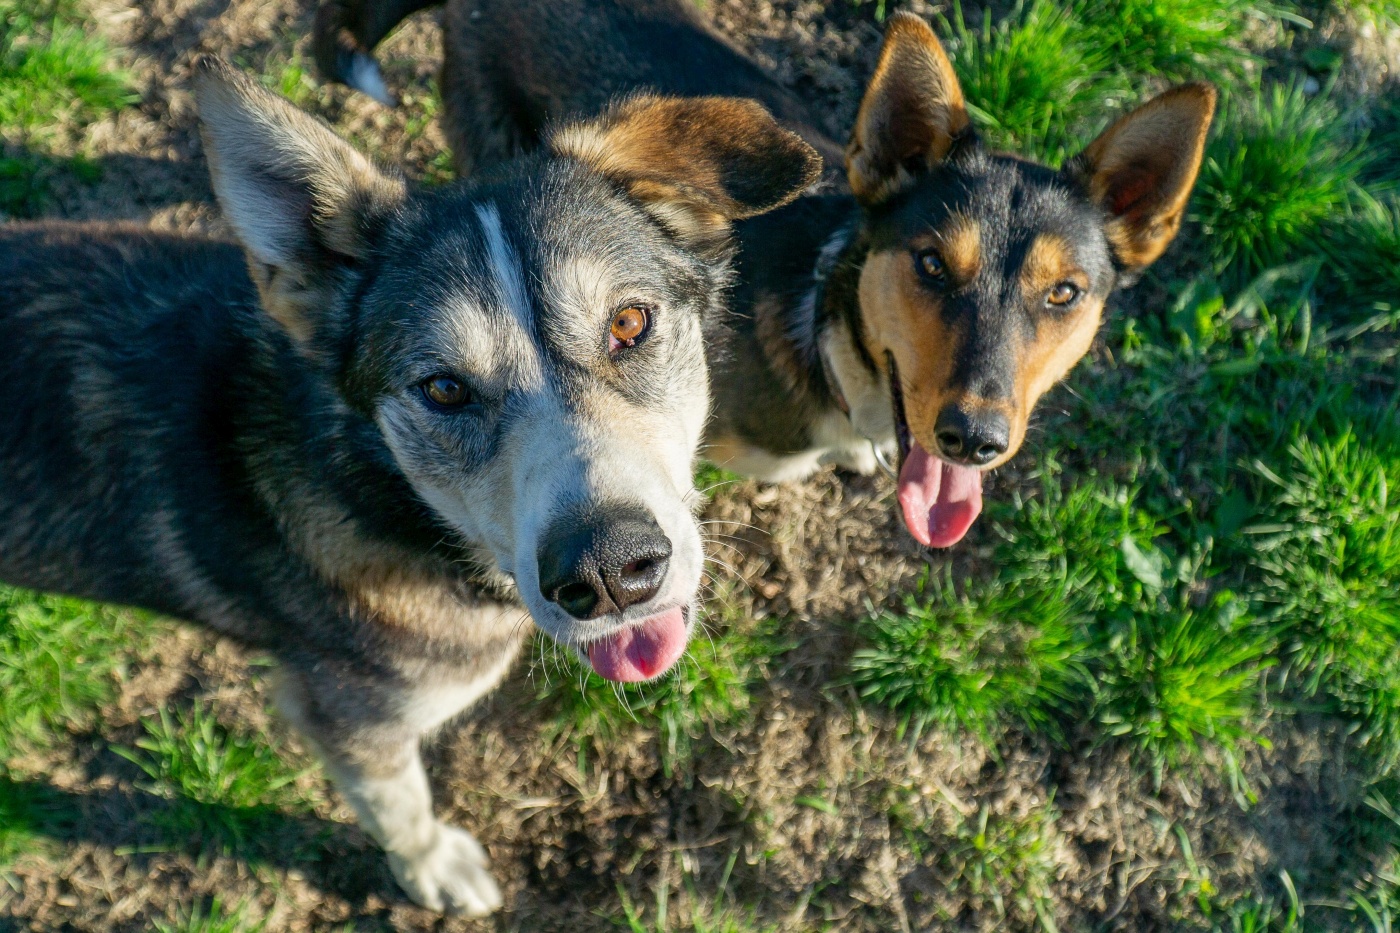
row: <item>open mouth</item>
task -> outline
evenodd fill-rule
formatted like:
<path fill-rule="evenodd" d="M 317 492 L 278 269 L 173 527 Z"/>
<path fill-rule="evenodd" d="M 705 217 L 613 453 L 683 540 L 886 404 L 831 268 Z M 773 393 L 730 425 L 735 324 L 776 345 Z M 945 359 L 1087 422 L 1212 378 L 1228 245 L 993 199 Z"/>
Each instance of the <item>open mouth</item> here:
<path fill-rule="evenodd" d="M 585 650 L 588 663 L 598 675 L 613 682 L 630 683 L 654 679 L 669 670 L 684 653 L 689 637 L 690 607 L 676 607 L 619 629 L 588 645 Z"/>
<path fill-rule="evenodd" d="M 980 513 L 982 506 L 982 472 L 976 468 L 948 462 L 929 453 L 913 436 L 908 426 L 901 383 L 893 355 L 886 351 L 899 452 L 898 499 L 907 528 L 919 543 L 929 547 L 951 547 L 963 538 Z"/>

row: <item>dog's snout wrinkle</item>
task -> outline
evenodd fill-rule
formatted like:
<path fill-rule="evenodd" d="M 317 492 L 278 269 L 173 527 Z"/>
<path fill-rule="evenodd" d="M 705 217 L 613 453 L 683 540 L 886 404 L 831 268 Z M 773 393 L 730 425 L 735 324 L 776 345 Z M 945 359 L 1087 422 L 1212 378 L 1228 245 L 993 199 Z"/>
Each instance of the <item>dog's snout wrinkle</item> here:
<path fill-rule="evenodd" d="M 672 552 L 672 543 L 651 515 L 637 508 L 621 507 L 596 511 L 585 517 L 573 515 L 556 520 L 540 546 L 538 558 L 541 594 L 576 619 L 587 621 L 618 612 L 656 597 L 665 581 Z"/>

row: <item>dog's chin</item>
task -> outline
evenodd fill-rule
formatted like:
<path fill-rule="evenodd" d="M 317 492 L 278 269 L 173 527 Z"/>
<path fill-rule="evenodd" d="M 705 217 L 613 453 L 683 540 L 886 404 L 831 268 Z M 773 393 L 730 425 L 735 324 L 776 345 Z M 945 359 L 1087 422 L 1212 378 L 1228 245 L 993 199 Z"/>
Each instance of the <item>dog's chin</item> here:
<path fill-rule="evenodd" d="M 583 663 L 604 679 L 618 683 L 634 683 L 656 679 L 671 670 L 684 654 L 693 631 L 695 609 L 692 604 L 674 604 L 634 618 L 613 615 L 583 623 L 571 620 L 558 631 L 546 629 L 547 634 L 576 651 Z"/>

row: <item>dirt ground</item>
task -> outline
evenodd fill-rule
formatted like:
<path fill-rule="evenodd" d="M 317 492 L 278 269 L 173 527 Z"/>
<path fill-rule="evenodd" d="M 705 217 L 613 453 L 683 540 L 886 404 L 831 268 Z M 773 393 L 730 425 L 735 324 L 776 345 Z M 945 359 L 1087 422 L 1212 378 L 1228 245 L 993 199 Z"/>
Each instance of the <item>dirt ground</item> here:
<path fill-rule="evenodd" d="M 746 483 L 719 493 L 708 517 L 732 523 L 718 549 L 754 619 L 777 618 L 798 647 L 772 666 L 746 728 L 700 739 L 691 766 L 668 779 L 659 761 L 655 730 L 645 721 L 581 765 L 571 736 L 555 736 L 535 697 L 539 666 L 523 663 L 503 689 L 432 745 L 428 756 L 442 816 L 470 828 L 490 850 L 508 909 L 488 922 L 449 921 L 409 905 L 399 894 L 382 856 L 340 805 L 322 795 L 314 817 L 284 817 L 237 856 L 202 851 L 197 841 L 173 851 L 143 851 L 141 827 L 164 803 L 143 789 L 141 772 L 107 746 L 135 743 L 141 716 L 191 697 L 214 697 L 221 718 L 243 718 L 291 741 L 265 711 L 265 670 L 230 645 L 175 628 L 131 671 L 101 730 L 26 763 L 79 805 L 82 817 L 59 848 L 0 872 L 0 929 L 136 931 L 212 894 L 267 912 L 266 930 L 446 930 L 600 931 L 618 929 L 621 889 L 637 904 L 654 904 L 660 886 L 682 901 L 687 878 L 708 901 L 731 854 L 737 853 L 726 896 L 782 929 L 859 931 L 1026 929 L 1040 926 L 1033 910 L 977 890 L 936 845 L 919 846 L 888 816 L 897 801 L 913 807 L 948 838 L 986 807 L 990 819 L 1024 823 L 1046 815 L 1050 908 L 1061 929 L 1165 930 L 1204 887 L 1276 893 L 1282 868 L 1304 889 L 1363 853 L 1339 851 L 1328 827 L 1361 805 L 1345 771 L 1346 739 L 1332 721 L 1303 719 L 1269 728 L 1274 748 L 1250 752 L 1242 768 L 1259 799 L 1248 811 L 1238 805 L 1222 766 L 1153 784 L 1125 753 L 1069 751 L 1022 738 L 993 750 L 974 737 L 932 733 L 913 745 L 834 683 L 854 644 L 851 621 L 872 604 L 895 603 L 929 561 L 898 528 L 886 480 L 825 475 L 781 492 Z M 186 87 L 195 56 L 213 51 L 268 74 L 306 52 L 312 0 L 97 0 L 97 24 L 135 77 L 141 102 L 64 143 L 90 153 L 102 168 L 100 181 L 58 180 L 48 215 L 74 218 L 123 218 L 177 230 L 218 229 Z M 711 0 L 716 21 L 771 64 L 784 80 L 823 103 L 832 135 L 845 135 L 880 38 L 871 5 L 805 0 Z M 434 18 L 424 14 L 395 36 L 381 52 L 391 85 L 406 90 L 404 107 L 391 111 L 340 90 L 307 87 L 305 103 L 376 154 L 422 176 L 444 146 L 435 126 L 420 126 L 440 50 Z M 955 559 L 983 560 L 990 546 L 974 534 Z M 1018 477 L 1007 469 L 987 488 L 1003 496 Z M 826 809 L 798 802 L 814 796 L 830 802 Z"/>

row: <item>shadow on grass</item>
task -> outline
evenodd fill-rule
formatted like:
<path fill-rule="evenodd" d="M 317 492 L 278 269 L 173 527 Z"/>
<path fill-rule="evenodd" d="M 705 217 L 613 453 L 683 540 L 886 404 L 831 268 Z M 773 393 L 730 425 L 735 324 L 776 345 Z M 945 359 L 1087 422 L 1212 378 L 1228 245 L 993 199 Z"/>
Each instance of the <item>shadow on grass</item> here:
<path fill-rule="evenodd" d="M 93 157 L 77 156 L 58 156 L 28 147 L 0 144 L 0 218 L 23 220 L 54 216 L 78 220 L 145 220 L 153 210 L 189 201 L 213 203 L 213 196 L 204 161 L 119 154 Z"/>
<path fill-rule="evenodd" d="M 394 904 L 401 898 L 381 853 L 353 826 L 266 806 L 236 807 L 210 804 L 123 786 L 91 791 L 74 791 L 57 788 L 40 779 L 21 779 L 0 772 L 0 863 L 43 852 L 51 844 L 91 843 L 105 847 L 140 864 L 161 856 L 183 856 L 197 862 L 214 855 L 239 859 L 251 866 L 285 870 L 296 869 L 320 890 L 359 905 L 374 894 Z"/>

